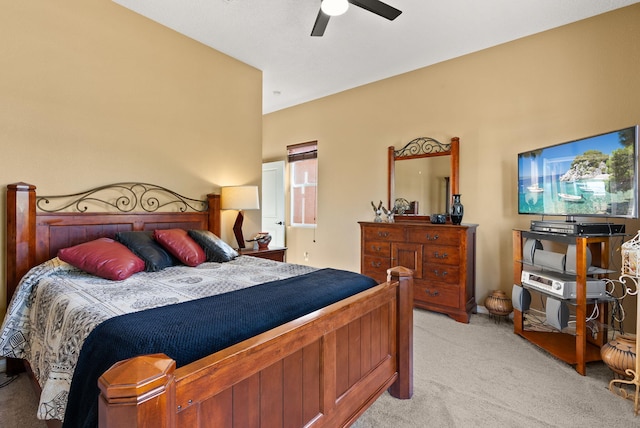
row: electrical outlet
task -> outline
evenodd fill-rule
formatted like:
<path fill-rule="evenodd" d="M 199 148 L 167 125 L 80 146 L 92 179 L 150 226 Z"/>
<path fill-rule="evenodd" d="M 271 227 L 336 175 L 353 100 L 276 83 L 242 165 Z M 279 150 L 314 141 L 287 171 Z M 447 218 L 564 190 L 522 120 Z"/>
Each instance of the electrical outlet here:
<path fill-rule="evenodd" d="M 305 251 L 303 254 L 304 260 L 305 261 L 309 261 L 309 252 Z"/>

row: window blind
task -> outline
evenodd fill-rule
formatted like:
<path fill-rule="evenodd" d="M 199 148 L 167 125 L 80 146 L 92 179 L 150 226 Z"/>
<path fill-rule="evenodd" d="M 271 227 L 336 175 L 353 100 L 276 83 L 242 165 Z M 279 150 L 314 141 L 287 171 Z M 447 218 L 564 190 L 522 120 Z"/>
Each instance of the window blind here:
<path fill-rule="evenodd" d="M 287 146 L 287 158 L 288 162 L 295 162 L 309 159 L 313 159 L 317 158 L 317 141 L 310 142 L 302 143 Z"/>

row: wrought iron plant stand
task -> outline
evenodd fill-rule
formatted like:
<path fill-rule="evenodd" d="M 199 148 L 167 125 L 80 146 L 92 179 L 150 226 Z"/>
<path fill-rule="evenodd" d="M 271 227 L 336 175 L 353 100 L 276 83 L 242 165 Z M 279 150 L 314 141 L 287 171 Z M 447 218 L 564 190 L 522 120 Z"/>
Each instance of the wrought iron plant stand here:
<path fill-rule="evenodd" d="M 638 285 L 640 278 L 640 231 L 639 233 L 631 240 L 622 245 L 622 274 L 618 280 L 608 280 L 609 285 L 614 287 L 619 283 L 622 287 L 622 299 L 626 296 L 638 296 Z M 631 379 L 614 379 L 610 381 L 609 386 L 610 391 L 623 398 L 628 399 L 634 402 L 634 414 L 637 416 L 640 411 L 640 404 L 639 400 L 640 392 L 640 359 L 637 357 L 640 350 L 640 346 L 638 340 L 636 340 L 635 349 L 636 356 L 634 369 L 626 369 L 625 374 Z M 640 329 L 640 305 L 636 302 L 637 309 L 636 322 L 636 339 Z M 634 393 L 628 392 L 633 387 Z"/>

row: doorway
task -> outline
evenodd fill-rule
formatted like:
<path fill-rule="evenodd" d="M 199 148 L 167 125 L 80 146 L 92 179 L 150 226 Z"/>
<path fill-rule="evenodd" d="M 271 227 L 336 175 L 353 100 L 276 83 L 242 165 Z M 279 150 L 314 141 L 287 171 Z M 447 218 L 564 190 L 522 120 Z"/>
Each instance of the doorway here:
<path fill-rule="evenodd" d="M 285 206 L 284 161 L 262 163 L 262 232 L 268 232 L 272 237 L 271 245 L 275 247 L 285 247 Z"/>

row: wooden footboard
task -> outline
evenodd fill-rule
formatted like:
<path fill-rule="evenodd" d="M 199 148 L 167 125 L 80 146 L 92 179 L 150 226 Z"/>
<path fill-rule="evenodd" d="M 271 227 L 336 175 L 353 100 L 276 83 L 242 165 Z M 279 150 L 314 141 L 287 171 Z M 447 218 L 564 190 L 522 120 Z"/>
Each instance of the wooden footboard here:
<path fill-rule="evenodd" d="M 387 389 L 396 398 L 407 399 L 413 395 L 413 357 L 412 353 L 413 317 L 413 291 L 411 271 L 403 268 L 390 269 L 387 282 L 190 364 L 177 369 L 174 361 L 162 354 L 136 357 L 116 364 L 100 378 L 99 426 L 103 428 L 128 427 L 220 427 L 349 426 Z"/>

